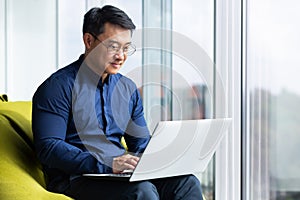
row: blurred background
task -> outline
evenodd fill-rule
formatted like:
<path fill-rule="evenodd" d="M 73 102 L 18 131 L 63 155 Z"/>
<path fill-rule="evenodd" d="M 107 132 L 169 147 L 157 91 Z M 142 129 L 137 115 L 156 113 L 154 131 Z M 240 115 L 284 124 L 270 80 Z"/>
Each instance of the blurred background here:
<path fill-rule="evenodd" d="M 296 0 L 193 0 L 186 1 L 172 0 L 44 0 L 0 0 L 0 93 L 7 94 L 11 101 L 30 100 L 37 87 L 52 73 L 76 60 L 85 51 L 82 39 L 82 26 L 84 14 L 92 7 L 101 7 L 107 4 L 114 5 L 125 11 L 137 26 L 133 39 L 138 51 L 130 58 L 120 72 L 133 79 L 137 84 L 142 94 L 146 117 L 150 130 L 160 120 L 195 119 L 221 117 L 232 117 L 234 120 L 232 129 L 228 133 L 216 155 L 209 165 L 205 173 L 197 174 L 202 184 L 203 193 L 208 200 L 234 199 L 257 200 L 272 199 L 281 200 L 300 199 L 300 117 L 299 113 L 300 105 L 299 68 L 300 36 L 300 2 Z"/>

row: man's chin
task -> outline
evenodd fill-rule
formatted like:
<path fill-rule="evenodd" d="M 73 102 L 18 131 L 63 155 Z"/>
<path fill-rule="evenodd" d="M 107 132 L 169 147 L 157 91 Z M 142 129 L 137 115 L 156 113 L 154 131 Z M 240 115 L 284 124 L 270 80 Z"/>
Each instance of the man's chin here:
<path fill-rule="evenodd" d="M 105 72 L 108 72 L 106 73 L 113 75 L 118 73 L 120 71 L 118 70 L 110 70 Z"/>
<path fill-rule="evenodd" d="M 106 72 L 109 74 L 117 74 L 119 72 L 120 68 L 110 67 L 108 68 L 106 68 Z"/>

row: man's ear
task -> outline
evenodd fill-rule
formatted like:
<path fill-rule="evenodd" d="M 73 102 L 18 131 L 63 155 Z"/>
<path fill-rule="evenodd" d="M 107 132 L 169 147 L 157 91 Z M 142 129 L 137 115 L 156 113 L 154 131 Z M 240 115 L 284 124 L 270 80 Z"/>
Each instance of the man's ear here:
<path fill-rule="evenodd" d="M 90 50 L 92 48 L 92 44 L 94 39 L 92 35 L 88 33 L 84 33 L 83 38 L 84 43 L 86 50 Z"/>

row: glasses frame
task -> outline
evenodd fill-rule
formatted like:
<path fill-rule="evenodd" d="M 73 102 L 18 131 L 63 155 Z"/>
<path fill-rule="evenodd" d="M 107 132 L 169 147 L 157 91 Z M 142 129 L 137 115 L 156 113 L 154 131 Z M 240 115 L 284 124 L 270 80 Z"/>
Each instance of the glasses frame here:
<path fill-rule="evenodd" d="M 121 45 L 116 49 L 112 49 L 112 48 L 110 49 L 111 46 L 108 46 L 100 40 L 98 38 L 95 34 L 91 33 L 88 34 L 90 34 L 104 46 L 107 48 L 107 52 L 114 55 L 118 54 L 122 48 L 122 50 L 123 54 L 127 56 L 129 56 L 133 55 L 136 51 L 136 47 L 135 45 L 130 43 L 126 48 L 129 47 L 132 49 L 128 51 L 124 50 L 125 48 L 126 47 L 121 47 Z"/>

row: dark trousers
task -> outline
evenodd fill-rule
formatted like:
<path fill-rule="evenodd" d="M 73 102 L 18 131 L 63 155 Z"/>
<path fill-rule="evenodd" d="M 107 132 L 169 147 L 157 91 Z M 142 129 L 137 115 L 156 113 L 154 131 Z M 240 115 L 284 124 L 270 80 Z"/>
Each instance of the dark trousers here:
<path fill-rule="evenodd" d="M 202 195 L 200 183 L 196 177 L 192 175 L 188 175 L 186 176 L 182 176 L 158 179 L 137 182 L 115 181 L 100 180 L 83 177 L 76 179 L 71 182 L 70 188 L 66 191 L 66 195 L 74 198 L 80 200 L 91 200 L 95 199 L 102 200 L 156 200 L 160 199 L 163 200 L 202 200 Z"/>

